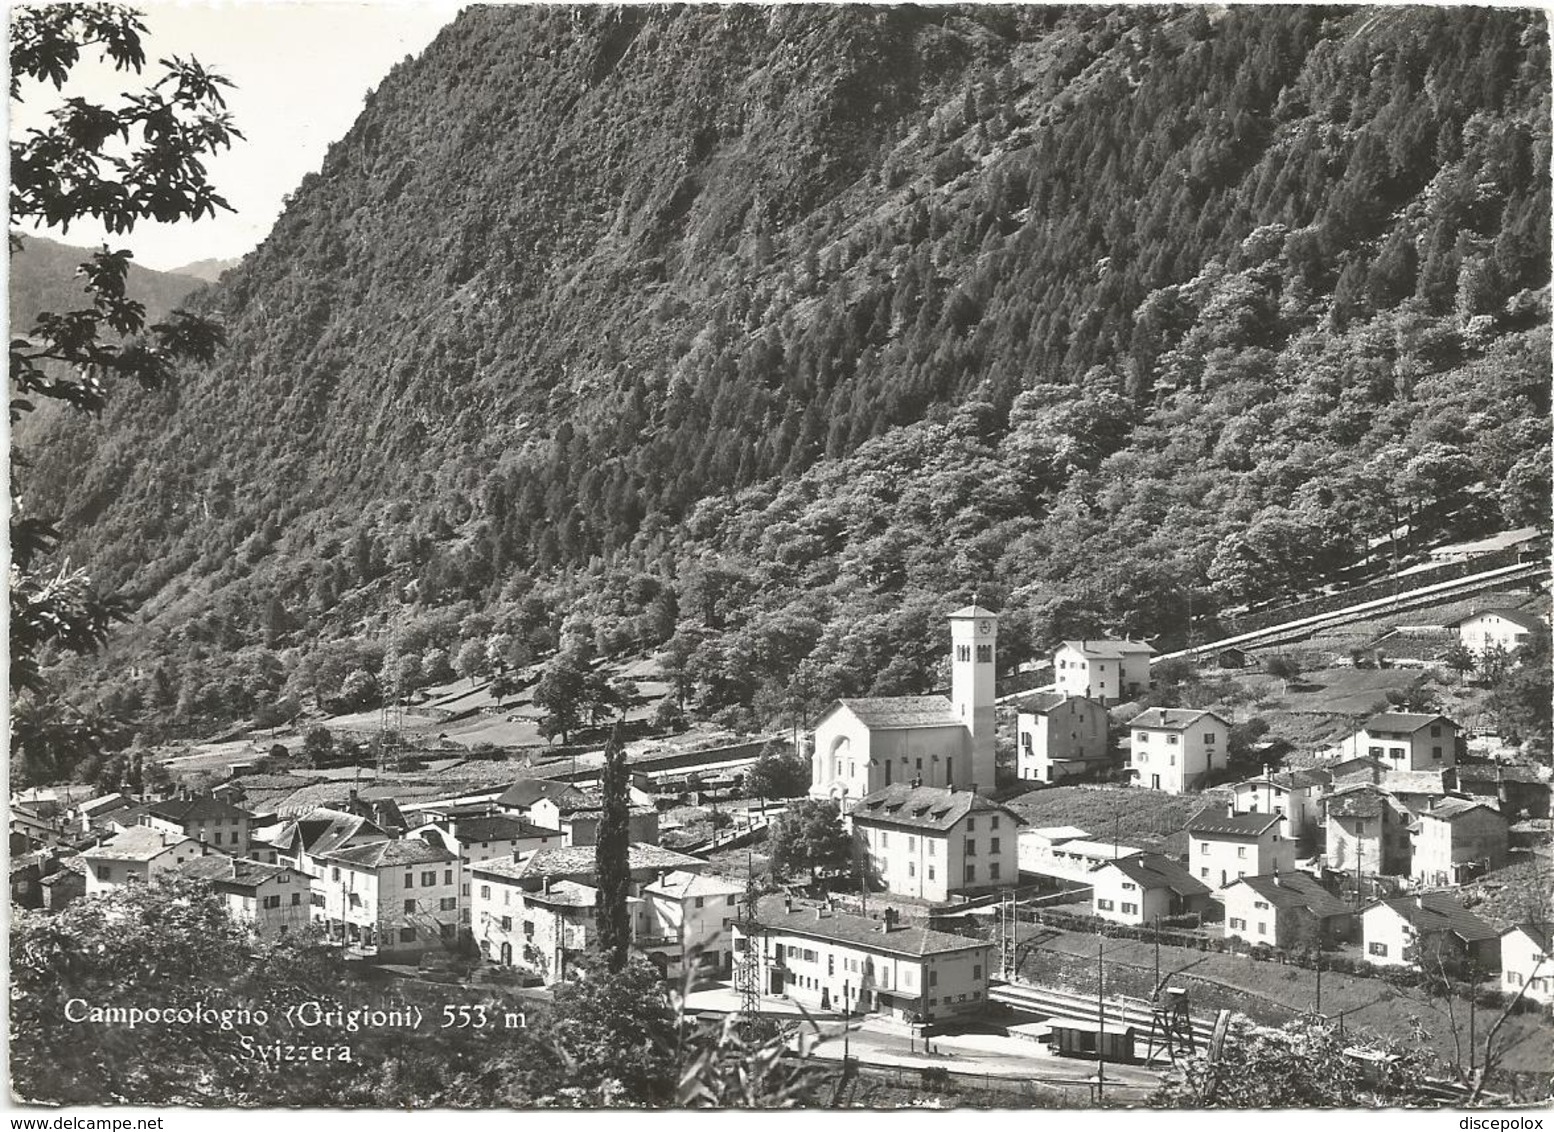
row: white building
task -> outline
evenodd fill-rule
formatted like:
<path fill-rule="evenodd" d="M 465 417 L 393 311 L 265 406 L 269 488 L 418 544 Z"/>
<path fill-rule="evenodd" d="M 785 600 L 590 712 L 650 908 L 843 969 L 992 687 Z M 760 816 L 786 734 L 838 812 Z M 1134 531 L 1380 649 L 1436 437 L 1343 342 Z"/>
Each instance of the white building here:
<path fill-rule="evenodd" d="M 1364 944 L 1364 959 L 1373 964 L 1410 966 L 1419 969 L 1431 967 L 1439 960 L 1447 964 L 1473 962 L 1482 973 L 1499 970 L 1500 933 L 1447 896 L 1428 893 L 1380 900 L 1364 908 L 1360 914 Z"/>
<path fill-rule="evenodd" d="M 663 873 L 658 880 L 641 885 L 640 895 L 652 924 L 638 939 L 639 948 L 648 952 L 657 944 L 671 944 L 668 952 L 676 962 L 666 965 L 666 976 L 678 978 L 687 962 L 700 977 L 725 979 L 732 974 L 733 942 L 732 925 L 740 914 L 739 902 L 745 886 L 723 877 L 677 870 Z"/>
<path fill-rule="evenodd" d="M 326 871 L 315 886 L 315 896 L 322 896 L 322 905 L 315 899 L 314 920 L 324 924 L 332 936 L 381 956 L 416 955 L 431 950 L 456 948 L 459 934 L 461 866 L 457 856 L 418 838 L 365 843 L 324 853 L 316 860 Z"/>
<path fill-rule="evenodd" d="M 1239 878 L 1292 871 L 1295 863 L 1295 842 L 1280 834 L 1282 819 L 1278 813 L 1230 813 L 1209 809 L 1195 814 L 1186 825 L 1189 842 L 1189 868 L 1192 875 L 1218 893 Z"/>
<path fill-rule="evenodd" d="M 1093 869 L 1112 860 L 1145 852 L 1141 848 L 1117 842 L 1093 840 L 1087 831 L 1075 826 L 1026 828 L 1020 831 L 1017 852 L 1019 872 L 1089 886 Z"/>
<path fill-rule="evenodd" d="M 753 922 L 735 922 L 735 965 L 751 963 L 763 994 L 788 998 L 811 1010 L 885 1014 L 903 1021 L 934 1022 L 983 1010 L 995 956 L 993 943 L 896 922 L 893 915 L 879 920 L 818 908 L 800 909 L 787 904 L 781 896 L 762 899 Z"/>
<path fill-rule="evenodd" d="M 1431 809 L 1420 814 L 1412 833 L 1411 875 L 1419 886 L 1453 886 L 1501 867 L 1507 862 L 1508 822 L 1499 811 L 1483 803 L 1459 798 L 1445 798 Z"/>
<path fill-rule="evenodd" d="M 951 893 L 981 891 L 1015 884 L 1018 879 L 1018 831 L 1024 820 L 1009 809 L 971 791 L 898 784 L 869 793 L 849 812 L 855 837 L 872 881 L 889 893 L 934 901 L 946 900 Z"/>
<path fill-rule="evenodd" d="M 1026 710 L 1017 714 L 1017 776 L 1023 780 L 1055 783 L 1107 769 L 1112 765 L 1113 755 L 1108 743 L 1108 715 L 1103 705 L 1097 700 L 1057 693 L 1032 695 L 1023 701 Z"/>
<path fill-rule="evenodd" d="M 1457 623 L 1461 645 L 1478 656 L 1498 648 L 1508 653 L 1514 651 L 1529 640 L 1543 623 L 1533 612 L 1519 609 L 1495 608 L 1481 611 Z"/>
<path fill-rule="evenodd" d="M 1322 768 L 1281 772 L 1268 772 L 1233 785 L 1234 807 L 1237 813 L 1277 813 L 1281 819 L 1280 835 L 1293 842 L 1316 834 L 1321 818 L 1321 799 L 1332 782 L 1332 775 Z"/>
<path fill-rule="evenodd" d="M 79 854 L 86 864 L 86 895 L 90 896 L 122 887 L 127 884 L 148 882 L 155 877 L 210 852 L 208 847 L 184 835 L 136 825 Z"/>
<path fill-rule="evenodd" d="M 1150 708 L 1129 721 L 1131 736 L 1131 769 L 1135 785 L 1177 794 L 1200 788 L 1211 773 L 1227 766 L 1226 744 L 1230 723 L 1213 712 L 1172 708 Z"/>
<path fill-rule="evenodd" d="M 1129 925 L 1151 924 L 1158 920 L 1207 910 L 1210 894 L 1208 886 L 1197 880 L 1178 863 L 1161 854 L 1145 852 L 1110 861 L 1098 866 L 1091 874 L 1093 914 L 1101 918 Z"/>
<path fill-rule="evenodd" d="M 177 867 L 177 872 L 207 882 L 222 897 L 233 919 L 248 924 L 261 939 L 274 939 L 287 934 L 301 934 L 312 921 L 311 878 L 295 869 L 214 853 L 186 861 Z"/>
<path fill-rule="evenodd" d="M 1065 641 L 1054 653 L 1055 690 L 1065 695 L 1092 698 L 1104 705 L 1120 702 L 1145 692 L 1150 688 L 1149 659 L 1156 651 L 1146 643 L 1130 640 L 1087 639 L 1075 641 Z"/>
<path fill-rule="evenodd" d="M 1525 988 L 1525 997 L 1546 1003 L 1554 1001 L 1554 925 L 1546 922 L 1521 924 L 1507 930 L 1500 935 L 1503 993 L 1510 996 Z"/>
<path fill-rule="evenodd" d="M 837 799 L 845 812 L 853 801 L 885 786 L 910 782 L 961 789 L 992 788 L 994 783 L 995 697 L 997 614 L 976 606 L 968 606 L 949 614 L 951 645 L 951 697 L 931 696 L 843 699 L 828 709 L 816 726 L 810 797 Z"/>
<path fill-rule="evenodd" d="M 1231 882 L 1222 892 L 1225 908 L 1225 938 L 1242 938 L 1249 943 L 1297 949 L 1347 938 L 1352 933 L 1353 909 L 1341 899 L 1325 890 L 1316 879 L 1303 872 L 1282 872 L 1265 875 L 1243 877 Z"/>
<path fill-rule="evenodd" d="M 142 820 L 144 824 L 152 828 L 180 834 L 205 843 L 222 852 L 241 857 L 249 855 L 250 826 L 254 817 L 250 812 L 206 795 L 187 795 L 160 801 L 150 806 Z"/>
<path fill-rule="evenodd" d="M 1379 760 L 1390 770 L 1438 770 L 1455 765 L 1458 726 L 1451 720 L 1439 714 L 1384 712 L 1370 717 L 1362 728 L 1342 741 L 1336 750 L 1344 757 L 1366 756 Z"/>

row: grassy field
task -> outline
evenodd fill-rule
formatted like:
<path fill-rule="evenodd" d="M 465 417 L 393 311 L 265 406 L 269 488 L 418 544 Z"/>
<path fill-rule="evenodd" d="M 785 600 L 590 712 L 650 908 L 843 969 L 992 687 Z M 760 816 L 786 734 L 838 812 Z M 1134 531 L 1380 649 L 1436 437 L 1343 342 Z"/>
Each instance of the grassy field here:
<path fill-rule="evenodd" d="M 1402 691 L 1411 688 L 1425 675 L 1420 670 L 1327 668 L 1303 673 L 1299 680 L 1286 685 L 1284 681 L 1260 672 L 1236 676 L 1237 682 L 1255 696 L 1258 711 L 1308 712 L 1341 715 L 1367 715 L 1386 700 L 1386 692 L 1394 690 Z"/>
<path fill-rule="evenodd" d="M 1244 1014 L 1257 1024 L 1280 1026 L 1316 1006 L 1316 972 L 1304 968 L 1254 960 L 1239 956 L 1161 946 L 1160 969 L 1171 985 L 1185 985 L 1191 996 L 1194 1016 L 1211 1017 L 1222 1009 Z M 1321 1012 L 1331 1018 L 1342 1015 L 1346 1029 L 1425 1045 L 1446 1063 L 1455 1060 L 1458 1039 L 1466 1061 L 1469 1006 L 1465 999 L 1454 999 L 1450 1011 L 1443 1000 L 1428 998 L 1416 989 L 1395 987 L 1381 980 L 1323 972 L 1321 982 Z M 1023 977 L 1034 982 L 1094 994 L 1100 937 L 1031 925 L 1033 944 L 1021 967 Z M 1495 1040 L 1506 1070 L 1514 1072 L 1545 1072 L 1554 1061 L 1554 1026 L 1534 1013 L 1510 1017 Z M 1105 941 L 1106 993 L 1148 998 L 1155 984 L 1153 943 L 1109 939 Z M 1484 1034 L 1499 1012 L 1479 1007 L 1476 1020 L 1480 1051 Z"/>
<path fill-rule="evenodd" d="M 1168 837 L 1179 833 L 1191 816 L 1207 806 L 1223 805 L 1225 798 L 1214 792 L 1202 795 L 1176 795 L 1140 788 L 1075 785 L 1036 790 L 1008 800 L 1005 804 L 1035 827 L 1070 825 L 1086 829 L 1096 841 L 1111 839 L 1148 849 L 1162 849 Z"/>

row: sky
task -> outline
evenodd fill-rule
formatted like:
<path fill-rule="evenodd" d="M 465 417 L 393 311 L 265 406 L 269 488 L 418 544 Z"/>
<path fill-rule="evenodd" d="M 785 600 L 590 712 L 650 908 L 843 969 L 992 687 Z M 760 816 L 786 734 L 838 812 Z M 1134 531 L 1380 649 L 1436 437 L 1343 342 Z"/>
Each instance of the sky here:
<path fill-rule="evenodd" d="M 184 4 L 136 0 L 147 30 L 142 39 L 148 65 L 139 77 L 114 70 L 95 53 L 84 53 L 66 93 L 101 99 L 142 87 L 161 74 L 155 60 L 172 55 L 193 58 L 236 84 L 227 90 L 228 107 L 246 139 L 206 162 L 211 182 L 237 211 L 171 225 L 142 222 L 131 235 L 113 237 L 113 247 L 129 247 L 140 265 L 166 271 L 201 259 L 237 259 L 263 241 L 283 207 L 283 197 L 296 188 L 305 174 L 318 170 L 329 145 L 346 133 L 362 108 L 365 97 L 399 60 L 420 53 L 465 4 L 456 0 L 293 0 Z M 12 136 L 34 124 L 62 98 L 51 86 L 32 85 L 12 109 Z M 101 229 L 73 223 L 66 235 L 56 229 L 42 234 L 65 243 L 95 246 L 104 239 Z"/>

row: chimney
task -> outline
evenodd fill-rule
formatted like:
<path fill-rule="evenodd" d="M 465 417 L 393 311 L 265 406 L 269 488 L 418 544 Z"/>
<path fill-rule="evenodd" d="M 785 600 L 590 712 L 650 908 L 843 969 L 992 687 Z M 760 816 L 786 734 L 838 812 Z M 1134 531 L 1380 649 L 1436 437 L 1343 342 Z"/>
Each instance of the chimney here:
<path fill-rule="evenodd" d="M 662 887 L 666 882 L 667 874 L 667 870 L 661 868 L 658 872 L 658 878 L 657 883 Z"/>
<path fill-rule="evenodd" d="M 978 792 L 978 785 L 975 781 L 970 784 L 969 790 L 972 795 L 976 795 Z"/>
<path fill-rule="evenodd" d="M 1235 807 L 1233 802 L 1227 804 L 1226 811 L 1228 816 L 1234 817 L 1236 813 Z"/>

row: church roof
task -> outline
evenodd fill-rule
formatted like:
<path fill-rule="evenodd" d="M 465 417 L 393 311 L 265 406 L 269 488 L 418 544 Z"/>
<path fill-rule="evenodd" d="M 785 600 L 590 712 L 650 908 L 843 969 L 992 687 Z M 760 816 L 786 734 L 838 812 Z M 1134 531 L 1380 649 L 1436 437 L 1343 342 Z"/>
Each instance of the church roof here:
<path fill-rule="evenodd" d="M 949 618 L 956 619 L 996 618 L 998 614 L 978 605 L 973 604 L 958 609 L 949 614 Z"/>
<path fill-rule="evenodd" d="M 859 721 L 872 730 L 882 730 L 963 725 L 965 721 L 957 715 L 950 700 L 943 696 L 919 696 L 915 697 L 888 697 L 840 699 L 837 704 L 848 709 Z"/>

